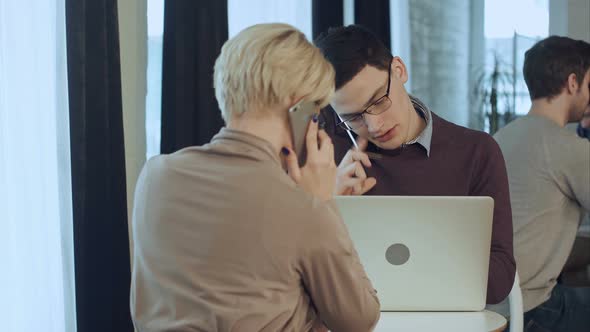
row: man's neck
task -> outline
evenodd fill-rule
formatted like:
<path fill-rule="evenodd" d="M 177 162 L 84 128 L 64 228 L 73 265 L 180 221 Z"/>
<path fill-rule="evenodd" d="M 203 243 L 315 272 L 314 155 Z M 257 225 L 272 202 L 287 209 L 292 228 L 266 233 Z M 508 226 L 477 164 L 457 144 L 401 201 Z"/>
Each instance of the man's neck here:
<path fill-rule="evenodd" d="M 410 117 L 409 121 L 410 125 L 409 130 L 408 137 L 406 142 L 412 141 L 416 139 L 424 130 L 426 126 L 426 121 L 420 116 L 408 96 L 409 110 Z"/>
<path fill-rule="evenodd" d="M 567 102 L 563 95 L 561 95 L 551 99 L 543 98 L 533 100 L 531 108 L 528 114 L 531 114 L 544 117 L 559 125 L 559 126 L 564 127 L 569 121 L 569 110 L 570 106 Z"/>

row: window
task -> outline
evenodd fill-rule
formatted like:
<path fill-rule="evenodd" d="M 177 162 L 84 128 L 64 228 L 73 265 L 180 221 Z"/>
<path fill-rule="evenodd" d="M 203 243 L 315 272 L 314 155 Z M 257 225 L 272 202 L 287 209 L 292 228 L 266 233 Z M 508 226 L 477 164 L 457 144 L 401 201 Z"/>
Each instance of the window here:
<path fill-rule="evenodd" d="M 151 157 L 160 153 L 161 127 L 161 106 L 162 72 L 163 36 L 164 4 L 164 0 L 148 0 L 148 42 L 147 46 L 148 50 L 147 81 L 146 110 L 146 160 Z"/>
<path fill-rule="evenodd" d="M 229 38 L 233 37 L 240 31 L 249 26 L 260 23 L 280 22 L 289 24 L 297 28 L 303 32 L 309 40 L 312 40 L 312 25 L 311 0 L 302 1 L 292 0 L 279 1 L 273 0 L 252 0 L 248 1 L 238 0 L 228 0 L 228 14 Z"/>
<path fill-rule="evenodd" d="M 510 110 L 518 116 L 527 114 L 531 104 L 528 92 L 522 73 L 525 52 L 537 41 L 548 36 L 549 26 L 549 7 L 548 0 L 522 0 L 518 1 L 506 0 L 485 0 L 485 23 L 484 27 L 486 44 L 486 70 L 492 73 L 497 58 L 499 71 L 511 79 L 509 83 L 501 86 L 501 91 L 505 96 L 499 104 L 500 112 Z M 528 17 L 533 19 L 524 19 Z"/>

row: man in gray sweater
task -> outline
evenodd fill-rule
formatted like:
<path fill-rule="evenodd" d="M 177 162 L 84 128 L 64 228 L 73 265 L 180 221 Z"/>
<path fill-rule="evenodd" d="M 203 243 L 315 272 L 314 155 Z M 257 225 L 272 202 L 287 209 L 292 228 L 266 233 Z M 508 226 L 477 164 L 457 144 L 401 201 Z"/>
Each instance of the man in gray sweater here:
<path fill-rule="evenodd" d="M 525 331 L 590 331 L 590 288 L 572 288 L 556 282 L 571 251 L 583 212 L 590 210 L 590 142 L 565 128 L 567 123 L 580 121 L 584 113 L 590 109 L 590 44 L 564 37 L 552 36 L 539 42 L 526 52 L 523 73 L 533 104 L 528 114 L 505 127 L 495 135 L 505 158 L 509 180 L 514 230 L 514 252 L 523 294 L 525 317 Z"/>

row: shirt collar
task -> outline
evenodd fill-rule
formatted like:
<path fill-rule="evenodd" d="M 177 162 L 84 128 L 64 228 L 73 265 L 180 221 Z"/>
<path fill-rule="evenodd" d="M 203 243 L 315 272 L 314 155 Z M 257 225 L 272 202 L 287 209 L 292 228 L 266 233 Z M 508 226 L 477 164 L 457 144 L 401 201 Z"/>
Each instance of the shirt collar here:
<path fill-rule="evenodd" d="M 424 103 L 414 96 L 410 96 L 410 99 L 415 110 L 426 122 L 426 126 L 423 130 L 417 137 L 410 141 L 405 143 L 404 145 L 418 144 L 425 148 L 428 157 L 430 156 L 430 152 L 432 137 L 433 127 L 432 123 L 433 123 L 432 115 L 430 111 L 424 104 Z"/>

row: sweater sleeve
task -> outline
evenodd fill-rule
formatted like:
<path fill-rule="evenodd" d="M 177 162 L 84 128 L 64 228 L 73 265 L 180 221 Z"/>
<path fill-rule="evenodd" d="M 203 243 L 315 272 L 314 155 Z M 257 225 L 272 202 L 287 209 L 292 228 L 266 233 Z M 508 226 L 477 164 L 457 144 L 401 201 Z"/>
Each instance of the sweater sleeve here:
<path fill-rule="evenodd" d="M 567 137 L 568 143 L 553 147 L 551 152 L 547 154 L 555 182 L 567 197 L 576 202 L 586 211 L 590 211 L 590 141 L 586 139 L 575 137 L 573 135 Z"/>
<path fill-rule="evenodd" d="M 476 152 L 477 162 L 474 170 L 471 175 L 472 177 L 471 196 L 491 196 L 494 200 L 494 205 L 490 260 L 488 276 L 487 304 L 497 304 L 506 298 L 512 289 L 516 269 L 516 265 L 513 253 L 513 230 L 508 178 L 504 159 L 499 147 L 492 137 L 486 134 Z"/>
<path fill-rule="evenodd" d="M 321 320 L 332 331 L 370 331 L 375 327 L 380 315 L 380 305 L 375 291 L 366 274 L 344 224 L 340 217 L 333 207 L 325 205 L 323 209 L 314 209 L 308 224 L 308 229 L 305 233 L 301 243 L 303 247 L 300 265 L 300 271 L 304 286 L 308 292 Z"/>

